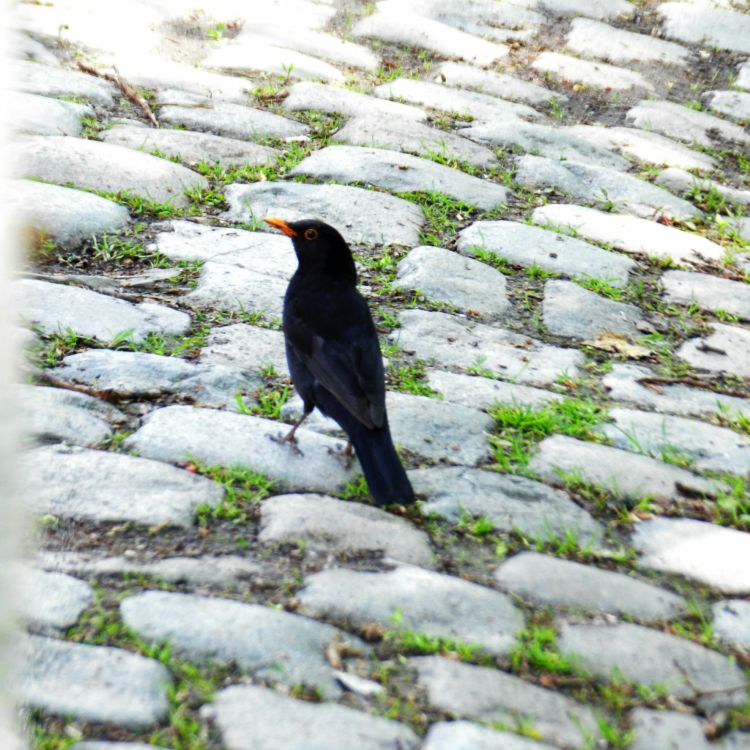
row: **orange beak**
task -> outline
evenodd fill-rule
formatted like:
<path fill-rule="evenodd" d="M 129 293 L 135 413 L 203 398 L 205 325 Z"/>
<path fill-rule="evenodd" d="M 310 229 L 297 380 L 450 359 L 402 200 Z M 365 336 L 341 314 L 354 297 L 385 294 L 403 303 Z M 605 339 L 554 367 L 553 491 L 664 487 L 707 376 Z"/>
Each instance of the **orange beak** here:
<path fill-rule="evenodd" d="M 290 237 L 296 237 L 297 233 L 283 220 L 278 218 L 265 218 L 264 221 L 270 225 L 280 230 L 286 235 Z"/>

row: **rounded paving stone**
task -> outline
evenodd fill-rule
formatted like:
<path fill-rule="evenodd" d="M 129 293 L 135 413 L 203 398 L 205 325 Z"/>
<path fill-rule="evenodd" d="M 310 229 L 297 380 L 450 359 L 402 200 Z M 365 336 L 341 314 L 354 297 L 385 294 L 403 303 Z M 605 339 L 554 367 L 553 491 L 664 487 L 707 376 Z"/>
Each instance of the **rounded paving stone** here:
<path fill-rule="evenodd" d="M 150 641 L 170 643 L 173 652 L 193 661 L 216 663 L 234 662 L 241 668 L 266 679 L 278 680 L 287 685 L 303 684 L 318 686 L 329 699 L 338 697 L 341 692 L 325 654 L 326 650 L 334 642 L 346 643 L 352 649 L 364 651 L 365 645 L 335 628 L 305 617 L 264 606 L 205 596 L 157 591 L 151 591 L 125 598 L 120 606 L 124 623 L 141 637 Z"/>
<path fill-rule="evenodd" d="M 714 603 L 713 608 L 713 624 L 714 632 L 719 639 L 745 651 L 750 651 L 750 602 L 743 600 L 728 600 Z"/>
<path fill-rule="evenodd" d="M 627 615 L 644 620 L 660 620 L 673 618 L 686 610 L 685 601 L 678 595 L 630 576 L 533 552 L 521 552 L 500 565 L 493 575 L 500 588 L 542 606 L 564 607 L 598 613 L 610 613 L 616 615 Z"/>
<path fill-rule="evenodd" d="M 52 239 L 64 247 L 73 247 L 97 234 L 116 230 L 128 223 L 130 217 L 127 208 L 107 199 L 79 190 L 28 180 L 17 180 L 9 183 L 9 188 L 7 192 L 9 205 L 21 227 L 28 227 L 40 237 Z"/>
<path fill-rule="evenodd" d="M 456 253 L 442 248 L 427 246 L 420 246 L 412 250 L 397 266 L 396 286 L 405 289 L 418 290 L 431 300 L 450 304 L 462 310 L 471 310 L 491 316 L 500 316 L 509 306 L 506 294 L 506 279 L 504 275 L 489 265 L 463 257 Z"/>
<path fill-rule="evenodd" d="M 319 750 L 391 750 L 398 748 L 405 750 L 418 750 L 420 739 L 405 725 L 344 706 L 296 700 L 268 689 L 254 686 L 234 686 L 219 692 L 214 701 L 203 708 L 202 716 L 212 720 L 218 726 L 223 742 L 229 750 Z"/>
<path fill-rule="evenodd" d="M 506 595 L 464 580 L 414 567 L 403 566 L 388 572 L 371 573 L 335 568 L 306 577 L 304 588 L 299 592 L 300 612 L 316 617 L 363 626 L 374 622 L 394 631 L 404 629 L 478 645 L 494 654 L 507 654 L 515 643 L 515 635 L 523 626 L 523 616 Z"/>
<path fill-rule="evenodd" d="M 382 550 L 384 556 L 405 563 L 427 566 L 432 564 L 433 554 L 426 534 L 414 528 L 409 522 L 376 508 L 356 503 L 342 501 L 327 496 L 294 494 L 268 498 L 261 506 L 261 530 L 259 536 L 260 542 L 285 543 L 302 542 L 308 547 L 321 552 L 339 552 L 369 550 Z"/>
<path fill-rule="evenodd" d="M 167 692 L 172 682 L 167 668 L 157 661 L 116 648 L 69 643 L 39 636 L 25 636 L 17 645 L 19 671 L 14 681 L 14 697 L 22 705 L 40 709 L 49 713 L 94 722 L 106 722 L 128 728 L 136 729 L 150 727 L 166 717 L 168 708 Z"/>
<path fill-rule="evenodd" d="M 16 171 L 20 176 L 60 184 L 72 184 L 78 187 L 113 193 L 125 192 L 179 208 L 190 204 L 185 191 L 207 189 L 208 181 L 201 175 L 173 162 L 112 144 L 62 136 L 31 136 L 19 142 L 15 148 Z"/>

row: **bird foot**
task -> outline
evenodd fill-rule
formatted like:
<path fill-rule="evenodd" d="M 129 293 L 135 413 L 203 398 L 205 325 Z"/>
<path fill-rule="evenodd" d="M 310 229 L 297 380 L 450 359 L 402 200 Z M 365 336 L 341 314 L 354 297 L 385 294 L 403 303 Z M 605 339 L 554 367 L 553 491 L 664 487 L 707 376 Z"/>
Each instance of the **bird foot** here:
<path fill-rule="evenodd" d="M 285 445 L 289 447 L 299 456 L 304 456 L 304 454 L 298 446 L 298 440 L 293 434 L 285 434 L 280 433 L 276 435 L 267 435 L 271 440 L 282 445 Z"/>
<path fill-rule="evenodd" d="M 344 468 L 348 469 L 351 465 L 353 456 L 353 445 L 349 442 L 344 449 L 340 449 L 328 448 L 328 453 L 342 461 Z"/>

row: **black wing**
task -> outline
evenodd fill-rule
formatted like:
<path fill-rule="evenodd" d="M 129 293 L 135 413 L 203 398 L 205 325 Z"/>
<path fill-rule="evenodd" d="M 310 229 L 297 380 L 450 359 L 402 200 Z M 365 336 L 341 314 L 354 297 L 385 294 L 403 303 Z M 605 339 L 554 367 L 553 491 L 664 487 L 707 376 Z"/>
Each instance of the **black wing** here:
<path fill-rule="evenodd" d="M 288 300 L 285 311 L 284 328 L 288 344 L 320 385 L 330 393 L 358 420 L 370 429 L 382 427 L 385 416 L 385 393 L 382 360 L 376 332 L 366 303 L 355 289 L 347 289 L 335 295 L 325 295 L 325 300 L 318 295 L 312 300 L 300 295 Z"/>

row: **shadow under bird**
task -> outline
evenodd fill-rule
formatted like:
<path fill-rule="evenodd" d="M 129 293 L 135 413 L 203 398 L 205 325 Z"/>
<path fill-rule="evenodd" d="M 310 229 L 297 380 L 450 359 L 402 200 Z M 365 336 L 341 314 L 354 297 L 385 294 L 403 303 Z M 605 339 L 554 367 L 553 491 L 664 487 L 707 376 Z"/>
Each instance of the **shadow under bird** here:
<path fill-rule="evenodd" d="M 392 442 L 386 411 L 383 364 L 376 330 L 367 303 L 356 288 L 357 276 L 350 248 L 336 229 L 318 220 L 287 222 L 275 217 L 264 220 L 291 238 L 298 261 L 298 267 L 289 284 L 284 298 L 283 319 L 287 359 L 293 383 L 304 403 L 304 412 L 284 440 L 295 444 L 295 431 L 315 407 L 338 423 L 350 439 L 344 455 L 350 455 L 353 446 L 372 496 L 378 505 L 414 503 L 414 493 Z"/>

